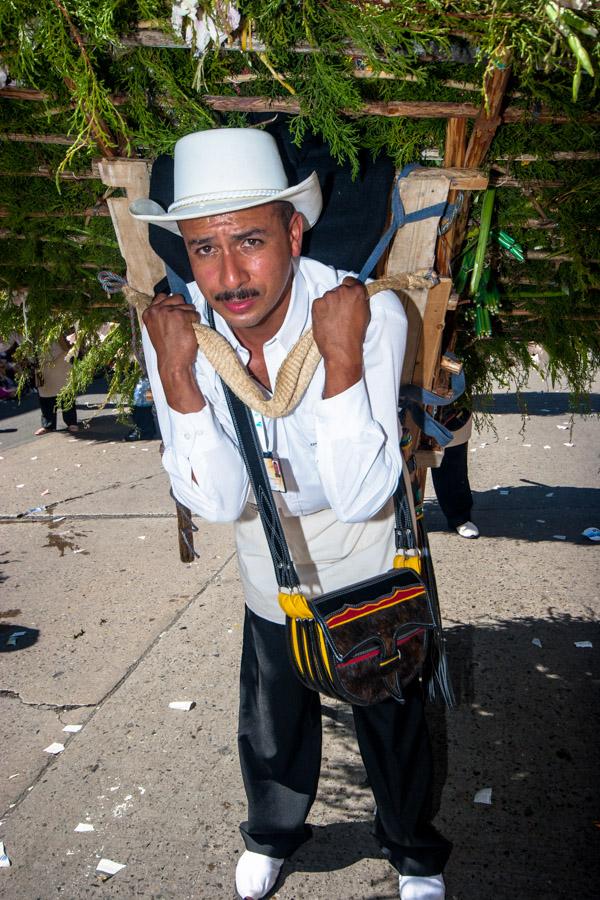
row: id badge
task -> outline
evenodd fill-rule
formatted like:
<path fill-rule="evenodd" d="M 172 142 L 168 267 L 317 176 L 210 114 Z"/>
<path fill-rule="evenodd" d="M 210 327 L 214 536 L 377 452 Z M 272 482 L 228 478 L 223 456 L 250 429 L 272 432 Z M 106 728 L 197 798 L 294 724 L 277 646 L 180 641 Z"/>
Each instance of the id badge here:
<path fill-rule="evenodd" d="M 263 454 L 263 458 L 271 489 L 278 492 L 286 492 L 286 487 L 279 458 L 275 455 L 269 452 Z"/>

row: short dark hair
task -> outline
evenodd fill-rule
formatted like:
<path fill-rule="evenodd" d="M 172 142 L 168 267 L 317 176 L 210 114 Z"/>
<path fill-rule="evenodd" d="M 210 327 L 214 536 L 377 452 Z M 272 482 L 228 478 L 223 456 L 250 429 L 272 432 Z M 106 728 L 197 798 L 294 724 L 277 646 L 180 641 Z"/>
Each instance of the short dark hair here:
<path fill-rule="evenodd" d="M 289 226 L 292 217 L 295 211 L 293 204 L 287 201 L 277 200 L 279 201 L 273 201 L 273 205 L 276 206 L 282 223 L 286 231 Z"/>

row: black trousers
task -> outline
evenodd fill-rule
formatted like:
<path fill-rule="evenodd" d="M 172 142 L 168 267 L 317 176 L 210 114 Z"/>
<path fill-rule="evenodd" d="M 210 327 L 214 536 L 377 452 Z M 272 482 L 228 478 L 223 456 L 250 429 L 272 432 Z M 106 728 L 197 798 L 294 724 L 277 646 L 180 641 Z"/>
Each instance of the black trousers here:
<path fill-rule="evenodd" d="M 50 397 L 45 397 L 39 396 L 39 400 L 41 412 L 41 423 L 43 427 L 51 430 L 55 430 L 57 425 L 57 409 L 56 396 Z M 77 412 L 74 405 L 69 408 L 61 408 L 63 420 L 66 426 L 77 425 Z"/>
<path fill-rule="evenodd" d="M 293 672 L 288 656 L 284 626 L 271 623 L 246 610 L 240 680 L 240 708 L 238 741 L 241 767 L 248 801 L 248 820 L 240 826 L 247 849 L 277 858 L 288 857 L 311 835 L 306 820 L 316 794 L 321 762 L 321 712 L 319 695 L 303 686 Z M 433 827 L 429 820 L 432 760 L 420 686 L 416 685 L 407 695 L 405 705 L 391 700 L 369 707 L 352 707 L 359 747 L 376 803 L 375 834 L 383 850 L 397 870 L 403 874 L 432 875 L 442 872 L 452 847 Z"/>
<path fill-rule="evenodd" d="M 468 475 L 468 442 L 446 448 L 444 454 L 441 466 L 431 469 L 433 486 L 440 506 L 447 520 L 449 528 L 453 529 L 470 519 L 473 501 Z"/>

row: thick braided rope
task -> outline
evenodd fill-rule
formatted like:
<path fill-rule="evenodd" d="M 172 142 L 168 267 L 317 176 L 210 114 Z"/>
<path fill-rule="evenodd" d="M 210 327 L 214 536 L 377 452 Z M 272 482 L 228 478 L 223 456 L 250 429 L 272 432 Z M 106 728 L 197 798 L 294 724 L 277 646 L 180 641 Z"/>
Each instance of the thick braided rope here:
<path fill-rule="evenodd" d="M 311 329 L 304 333 L 296 343 L 280 367 L 271 399 L 266 400 L 257 384 L 251 377 L 226 339 L 208 326 L 194 323 L 194 328 L 199 348 L 223 380 L 239 399 L 252 409 L 269 418 L 278 418 L 289 414 L 300 402 L 312 378 L 321 359 L 321 355 L 315 343 Z M 428 289 L 433 285 L 430 277 L 418 274 L 405 274 L 392 277 L 379 279 L 366 285 L 369 298 L 382 290 Z"/>

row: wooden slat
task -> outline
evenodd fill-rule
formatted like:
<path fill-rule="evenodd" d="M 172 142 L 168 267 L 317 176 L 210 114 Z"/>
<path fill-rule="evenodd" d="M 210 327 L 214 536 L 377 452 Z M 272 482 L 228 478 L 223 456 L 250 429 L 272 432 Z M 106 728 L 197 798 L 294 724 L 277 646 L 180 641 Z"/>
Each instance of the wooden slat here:
<path fill-rule="evenodd" d="M 55 211 L 37 211 L 33 212 L 25 211 L 19 211 L 19 215 L 26 218 L 37 218 L 41 219 L 50 218 L 74 218 L 107 217 L 111 215 L 104 200 L 102 203 L 92 207 L 79 211 L 67 211 L 63 210 Z M 14 214 L 14 210 L 10 210 L 6 208 L 0 208 L 0 218 L 6 218 Z"/>
<path fill-rule="evenodd" d="M 26 134 L 22 133 L 5 132 L 0 134 L 0 140 L 10 142 L 37 143 L 69 146 L 74 143 L 74 139 L 66 135 L 47 134 L 39 135 Z"/>
<path fill-rule="evenodd" d="M 413 382 L 428 389 L 432 388 L 439 363 L 441 344 L 445 318 L 452 287 L 452 279 L 443 277 L 437 285 L 429 290 L 427 300 L 418 350 L 415 361 L 413 376 Z"/>
<path fill-rule="evenodd" d="M 144 160 L 113 159 L 105 160 L 99 162 L 99 172 L 104 184 L 125 189 L 127 197 L 109 198 L 107 202 L 109 207 L 121 253 L 127 265 L 127 283 L 136 290 L 152 295 L 154 285 L 165 276 L 164 262 L 153 252 L 148 240 L 148 225 L 133 218 L 129 212 L 129 205 L 132 201 L 149 195 L 149 166 Z"/>
<path fill-rule="evenodd" d="M 429 218 L 406 225 L 398 231 L 392 242 L 387 261 L 386 274 L 393 275 L 402 272 L 411 272 L 433 268 L 439 216 Z M 406 214 L 446 201 L 451 180 L 436 169 L 423 169 L 416 171 L 400 182 L 400 195 Z"/>
<path fill-rule="evenodd" d="M 351 118 L 355 118 L 370 115 L 389 117 L 428 118 L 459 118 L 476 119 L 480 116 L 481 108 L 473 104 L 465 103 L 426 101 L 373 101 L 362 104 L 358 109 L 341 109 L 340 112 Z M 302 114 L 302 109 L 299 100 L 283 96 L 278 98 L 205 95 L 201 99 L 210 108 L 220 111 L 268 112 L 283 112 L 291 114 Z M 600 113 L 584 113 L 575 120 L 571 117 L 544 109 L 535 112 L 535 116 L 530 110 L 518 107 L 508 107 L 498 116 L 489 116 L 484 120 L 479 119 L 482 125 L 490 125 L 492 120 L 498 118 L 500 122 L 509 123 L 532 120 L 538 123 L 571 124 L 575 122 L 596 123 L 600 122 Z M 467 160 L 467 165 L 476 166 L 478 163 Z M 481 135 L 482 127 L 476 134 Z"/>
<path fill-rule="evenodd" d="M 433 269 L 439 217 L 432 217 L 405 226 L 397 232 L 392 242 L 386 263 L 385 273 L 390 276 L 402 272 Z M 400 196 L 407 213 L 446 201 L 451 180 L 437 170 L 425 169 L 402 180 L 400 186 Z M 423 322 L 426 312 L 430 291 L 424 290 L 402 291 L 401 296 L 408 320 L 408 333 L 402 377 L 402 383 L 414 382 L 415 366 L 423 333 Z"/>
<path fill-rule="evenodd" d="M 481 170 L 449 165 L 442 168 L 419 167 L 409 173 L 408 178 L 412 178 L 417 177 L 426 173 L 430 178 L 441 177 L 448 178 L 452 189 L 465 191 L 470 190 L 483 190 L 487 188 L 489 180 L 488 176 Z M 457 120 L 463 124 L 465 120 Z"/>

